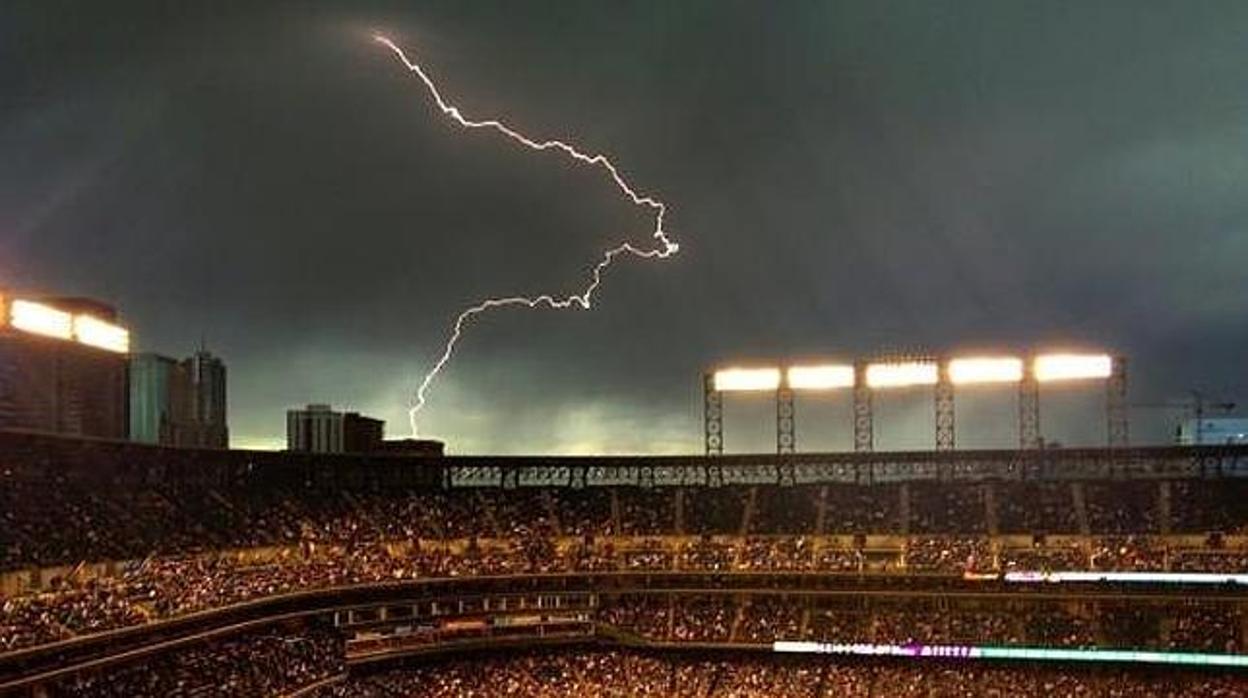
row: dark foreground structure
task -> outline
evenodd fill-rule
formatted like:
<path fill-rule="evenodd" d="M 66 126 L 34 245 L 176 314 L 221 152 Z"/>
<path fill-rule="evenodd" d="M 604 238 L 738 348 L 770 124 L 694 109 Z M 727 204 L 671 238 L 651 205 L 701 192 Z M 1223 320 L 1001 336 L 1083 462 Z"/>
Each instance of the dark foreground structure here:
<path fill-rule="evenodd" d="M 0 693 L 43 695 L 517 695 L 826 695 L 1105 694 L 1242 695 L 1248 691 L 1248 584 L 1248 447 L 1224 447 L 662 458 L 418 458 L 181 450 L 6 432 L 0 436 L 0 570 Z M 982 648 L 1064 651 L 1087 661 L 991 660 Z M 804 642 L 831 655 L 776 654 L 777 643 Z"/>

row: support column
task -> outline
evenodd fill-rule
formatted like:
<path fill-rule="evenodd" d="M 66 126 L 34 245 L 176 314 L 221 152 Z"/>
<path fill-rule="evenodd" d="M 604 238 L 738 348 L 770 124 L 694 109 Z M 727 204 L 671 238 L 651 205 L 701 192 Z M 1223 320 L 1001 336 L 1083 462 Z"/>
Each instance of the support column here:
<path fill-rule="evenodd" d="M 873 421 L 872 392 L 866 381 L 866 362 L 856 362 L 854 366 L 855 374 L 855 383 L 853 389 L 853 423 L 854 451 L 859 452 L 868 452 L 873 451 Z"/>
<path fill-rule="evenodd" d="M 938 364 L 938 380 L 935 386 L 935 435 L 936 451 L 948 451 L 955 449 L 955 409 L 953 385 L 949 375 L 949 366 L 947 361 L 941 360 Z"/>
<path fill-rule="evenodd" d="M 792 390 L 786 386 L 781 386 L 776 393 L 777 454 L 792 454 L 796 451 L 795 426 L 795 414 L 794 395 Z"/>
<path fill-rule="evenodd" d="M 1040 419 L 1039 386 L 1034 374 L 1034 363 L 1029 356 L 1025 364 L 1023 377 L 1019 384 L 1018 409 L 1019 409 L 1018 422 L 1019 445 L 1021 449 L 1035 449 L 1040 447 Z"/>
<path fill-rule="evenodd" d="M 716 389 L 714 374 L 709 372 L 704 375 L 704 439 L 706 455 L 723 455 L 723 399 L 722 392 Z"/>
<path fill-rule="evenodd" d="M 1117 356 L 1112 359 L 1111 372 L 1106 385 L 1107 390 L 1106 397 L 1107 428 L 1108 446 L 1112 448 L 1119 447 L 1127 447 L 1129 443 L 1129 431 L 1127 391 L 1126 357 Z"/>

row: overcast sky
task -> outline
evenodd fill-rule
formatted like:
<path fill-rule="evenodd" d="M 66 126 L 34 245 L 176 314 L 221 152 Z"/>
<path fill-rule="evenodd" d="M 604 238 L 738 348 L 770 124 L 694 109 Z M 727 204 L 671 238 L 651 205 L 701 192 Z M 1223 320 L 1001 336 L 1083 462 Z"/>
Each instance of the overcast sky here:
<path fill-rule="evenodd" d="M 701 447 L 701 370 L 744 359 L 847 358 L 897 350 L 1103 348 L 1130 356 L 1133 402 L 1181 401 L 1192 387 L 1222 398 L 1248 398 L 1248 2 L 1053 1 L 669 2 L 68 2 L 11 0 L 0 7 L 0 287 L 98 297 L 118 305 L 140 349 L 185 356 L 204 339 L 230 368 L 230 422 L 236 445 L 282 444 L 285 408 L 316 400 L 386 418 L 390 435 L 404 435 L 411 391 L 438 354 L 457 312 L 488 295 L 578 291 L 602 250 L 624 239 L 647 244 L 651 221 L 596 171 L 452 125 L 393 56 L 368 39 L 374 29 L 394 37 L 468 116 L 500 116 L 533 136 L 565 138 L 610 155 L 640 189 L 670 203 L 668 226 L 682 253 L 666 261 L 623 261 L 611 269 L 592 312 L 498 311 L 473 323 L 430 397 L 421 427 L 456 452 L 697 452 Z M 1045 396 L 1044 435 L 1069 443 L 1103 442 L 1102 392 L 1088 387 Z M 959 440 L 970 447 L 1014 443 L 1013 394 L 996 389 L 960 401 Z M 884 398 L 878 418 L 879 448 L 930 448 L 930 395 L 917 393 Z M 799 448 L 844 448 L 849 442 L 848 399 L 799 403 Z M 727 425 L 729 450 L 772 449 L 772 407 L 757 400 L 731 402 Z M 1135 409 L 1135 439 L 1162 440 L 1175 411 Z"/>

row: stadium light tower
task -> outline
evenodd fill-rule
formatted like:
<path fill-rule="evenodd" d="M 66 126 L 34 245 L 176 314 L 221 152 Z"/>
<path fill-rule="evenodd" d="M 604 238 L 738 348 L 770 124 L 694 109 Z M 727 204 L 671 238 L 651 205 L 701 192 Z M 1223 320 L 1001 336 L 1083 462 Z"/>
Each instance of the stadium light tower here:
<path fill-rule="evenodd" d="M 855 374 L 853 365 L 835 364 L 830 365 L 792 366 L 786 370 L 786 379 L 788 387 L 794 390 L 807 391 L 821 391 L 848 388 L 853 387 L 855 380 Z"/>
<path fill-rule="evenodd" d="M 888 390 L 937 385 L 941 379 L 939 362 L 929 358 L 907 359 L 887 359 L 859 365 L 858 383 L 855 387 L 855 451 L 873 451 L 873 414 L 874 392 L 878 390 Z M 938 418 L 938 432 L 940 422 Z"/>
<path fill-rule="evenodd" d="M 1035 448 L 1040 446 L 1039 427 L 1039 384 L 1103 379 L 1106 383 L 1106 411 L 1107 439 L 1109 447 L 1126 447 L 1129 442 L 1129 433 L 1126 396 L 1127 392 L 1126 357 L 1095 354 L 1054 353 L 1035 356 L 1031 363 L 1030 370 L 1020 387 L 1020 447 Z"/>
<path fill-rule="evenodd" d="M 975 385 L 1007 384 L 1021 382 L 1024 372 L 1024 362 L 1017 357 L 1001 356 L 974 356 L 951 359 L 941 363 L 940 378 L 936 385 L 935 405 L 936 411 L 936 450 L 951 450 L 955 448 L 955 419 L 954 396 L 955 387 Z"/>
<path fill-rule="evenodd" d="M 743 392 L 748 393 L 773 392 L 777 394 L 777 416 L 780 417 L 780 394 L 782 387 L 782 374 L 779 368 L 771 367 L 760 368 L 732 368 L 722 369 L 706 374 L 704 381 L 704 428 L 706 455 L 719 455 L 723 453 L 724 440 L 723 427 L 723 394 L 727 392 Z M 789 400 L 789 434 L 792 435 L 792 402 L 790 393 Z"/>
<path fill-rule="evenodd" d="M 1039 384 L 1105 379 L 1108 441 L 1111 447 L 1128 445 L 1125 357 L 1102 354 L 1055 353 L 1024 357 L 992 355 L 938 359 L 924 356 L 887 358 L 846 364 L 793 365 L 786 367 L 726 368 L 704 374 L 705 442 L 707 455 L 723 453 L 723 394 L 727 392 L 773 392 L 776 397 L 777 454 L 796 452 L 795 393 L 852 389 L 854 451 L 868 452 L 874 449 L 873 406 L 875 391 L 933 386 L 934 392 L 936 450 L 952 450 L 955 446 L 955 389 L 970 385 L 1018 385 L 1018 435 L 1021 449 L 1040 447 Z"/>
<path fill-rule="evenodd" d="M 798 365 L 788 367 L 785 372 L 785 386 L 778 392 L 777 411 L 777 445 L 779 453 L 790 453 L 796 451 L 796 440 L 794 392 L 824 392 L 855 387 L 855 367 L 847 364 L 823 364 L 821 365 Z"/>

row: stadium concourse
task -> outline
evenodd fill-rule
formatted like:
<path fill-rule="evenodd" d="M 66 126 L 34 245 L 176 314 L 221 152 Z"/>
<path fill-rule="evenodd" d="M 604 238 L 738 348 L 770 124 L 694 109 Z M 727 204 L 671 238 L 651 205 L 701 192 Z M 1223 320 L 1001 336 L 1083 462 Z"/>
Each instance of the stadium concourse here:
<path fill-rule="evenodd" d="M 363 458 L 170 449 L 0 433 L 0 690 L 45 695 L 742 695 L 985 695 L 1048 692 L 1073 695 L 1244 695 L 1248 612 L 1248 505 L 1248 449 L 1241 447 L 769 457 L 548 459 Z M 1061 649 L 1087 661 L 992 661 L 971 648 Z M 784 640 L 834 648 L 836 656 L 774 654 Z"/>

